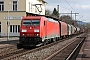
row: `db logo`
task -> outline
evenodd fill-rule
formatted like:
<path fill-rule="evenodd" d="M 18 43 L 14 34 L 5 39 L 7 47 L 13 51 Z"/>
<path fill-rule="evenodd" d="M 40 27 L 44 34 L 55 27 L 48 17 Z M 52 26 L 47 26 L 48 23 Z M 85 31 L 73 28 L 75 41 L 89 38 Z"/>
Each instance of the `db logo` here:
<path fill-rule="evenodd" d="M 32 27 L 29 28 L 32 29 Z"/>

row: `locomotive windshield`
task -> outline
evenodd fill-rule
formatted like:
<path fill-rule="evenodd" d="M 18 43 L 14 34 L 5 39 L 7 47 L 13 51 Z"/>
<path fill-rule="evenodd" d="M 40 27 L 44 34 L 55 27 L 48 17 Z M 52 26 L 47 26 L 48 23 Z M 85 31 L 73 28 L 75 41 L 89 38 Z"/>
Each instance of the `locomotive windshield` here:
<path fill-rule="evenodd" d="M 40 20 L 23 20 L 23 25 L 28 26 L 33 26 L 34 25 L 35 26 L 40 25 Z"/>

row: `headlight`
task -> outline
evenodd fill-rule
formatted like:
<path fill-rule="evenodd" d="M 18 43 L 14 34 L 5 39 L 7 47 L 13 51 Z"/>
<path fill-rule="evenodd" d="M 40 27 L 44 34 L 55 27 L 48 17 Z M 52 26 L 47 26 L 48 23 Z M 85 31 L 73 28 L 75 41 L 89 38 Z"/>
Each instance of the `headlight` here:
<path fill-rule="evenodd" d="M 35 34 L 38 36 L 39 36 L 39 34 Z"/>
<path fill-rule="evenodd" d="M 34 32 L 39 32 L 39 30 L 34 30 Z"/>
<path fill-rule="evenodd" d="M 22 28 L 22 32 L 27 32 L 27 30 L 23 29 Z"/>

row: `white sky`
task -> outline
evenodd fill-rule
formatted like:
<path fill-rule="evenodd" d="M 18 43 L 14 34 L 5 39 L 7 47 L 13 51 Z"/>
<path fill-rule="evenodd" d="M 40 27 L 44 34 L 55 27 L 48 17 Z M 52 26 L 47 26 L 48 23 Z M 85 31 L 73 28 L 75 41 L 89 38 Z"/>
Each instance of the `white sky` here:
<path fill-rule="evenodd" d="M 53 11 L 54 7 L 57 8 L 57 5 L 59 5 L 59 13 L 67 13 L 71 13 L 71 11 L 74 13 L 80 13 L 78 14 L 77 14 L 76 19 L 80 21 L 89 22 L 90 22 L 90 15 L 89 17 L 90 13 L 90 0 L 44 0 L 49 4 L 46 4 L 46 9 L 48 9 L 52 11 Z M 73 19 L 75 19 L 75 14 L 73 14 Z M 70 14 L 68 15 L 72 16 Z"/>

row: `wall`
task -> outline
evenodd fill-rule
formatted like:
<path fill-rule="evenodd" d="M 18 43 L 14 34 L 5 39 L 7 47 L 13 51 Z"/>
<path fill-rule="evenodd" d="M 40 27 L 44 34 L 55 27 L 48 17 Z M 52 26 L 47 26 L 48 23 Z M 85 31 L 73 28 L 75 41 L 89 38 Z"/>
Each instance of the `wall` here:
<path fill-rule="evenodd" d="M 7 12 L 0 12 L 0 16 L 1 28 L 1 34 L 3 37 L 4 33 L 6 37 L 7 34 L 7 19 L 4 17 L 8 17 L 7 14 L 8 16 Z M 21 17 L 26 15 L 26 12 L 10 12 L 9 15 L 11 17 Z M 10 25 L 20 25 L 21 21 L 21 19 L 10 19 L 9 22 L 10 20 Z M 13 33 L 9 33 L 13 36 L 16 35 L 15 33 L 11 34 Z M 10 29 L 10 28 L 9 27 L 9 29 Z"/>
<path fill-rule="evenodd" d="M 28 12 L 28 13 L 33 13 L 33 14 L 40 14 L 40 15 L 45 15 L 45 4 L 36 0 L 28 0 L 26 1 L 26 12 Z M 43 4 L 40 6 L 40 5 L 37 5 L 37 4 Z M 42 11 L 41 14 L 40 11 Z M 36 4 L 36 6 L 35 5 Z M 39 8 L 37 9 L 37 8 Z M 36 7 L 37 6 L 37 7 Z"/>

